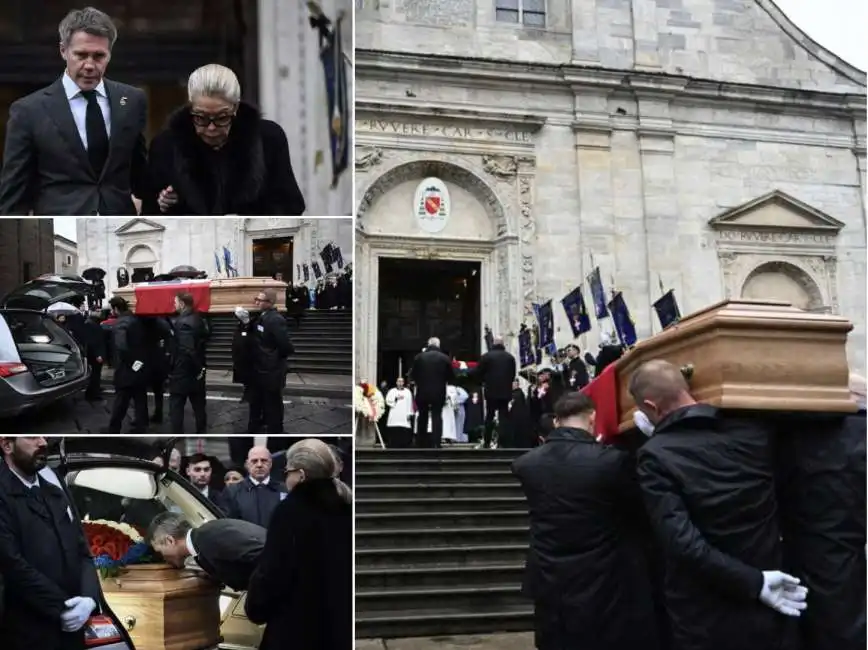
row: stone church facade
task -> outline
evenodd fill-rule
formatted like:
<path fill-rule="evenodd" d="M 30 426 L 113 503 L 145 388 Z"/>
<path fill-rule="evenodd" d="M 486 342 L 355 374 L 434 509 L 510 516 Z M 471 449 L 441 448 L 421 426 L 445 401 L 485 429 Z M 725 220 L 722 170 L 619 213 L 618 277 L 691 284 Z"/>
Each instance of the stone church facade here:
<path fill-rule="evenodd" d="M 224 265 L 222 253 L 223 246 L 230 251 L 232 263 L 241 277 L 254 276 L 254 245 L 271 240 L 291 241 L 290 254 L 292 258 L 287 267 L 293 278 L 284 275 L 285 280 L 296 281 L 296 265 L 318 260 L 323 265 L 319 253 L 326 244 L 333 242 L 342 249 L 345 262 L 351 262 L 353 222 L 348 218 L 317 219 L 309 218 L 239 218 L 209 219 L 81 218 L 76 221 L 79 256 L 79 273 L 91 266 L 107 270 L 106 287 L 108 295 L 117 287 L 117 270 L 123 266 L 132 277 L 137 269 L 151 269 L 155 275 L 167 273 L 175 266 L 191 265 L 213 277 L 218 276 L 214 252 L 220 257 L 221 271 Z"/>
<path fill-rule="evenodd" d="M 605 287 L 623 291 L 641 339 L 660 330 L 651 305 L 664 289 L 673 289 L 685 314 L 727 297 L 784 298 L 803 308 L 841 313 L 855 324 L 848 348 L 854 368 L 865 367 L 866 233 L 866 75 L 813 42 L 768 0 L 467 0 L 358 0 L 356 4 L 356 227 L 357 373 L 373 379 L 376 370 L 378 262 L 383 257 L 480 261 L 482 319 L 516 351 L 519 324 L 532 322 L 531 303 L 554 299 L 556 340 L 561 346 L 573 339 L 559 300 L 599 265 Z M 433 235 L 421 229 L 415 217 L 414 192 L 423 178 L 438 178 L 448 187 L 452 214 L 443 230 Z M 596 326 L 579 343 L 595 347 L 600 329 Z"/>

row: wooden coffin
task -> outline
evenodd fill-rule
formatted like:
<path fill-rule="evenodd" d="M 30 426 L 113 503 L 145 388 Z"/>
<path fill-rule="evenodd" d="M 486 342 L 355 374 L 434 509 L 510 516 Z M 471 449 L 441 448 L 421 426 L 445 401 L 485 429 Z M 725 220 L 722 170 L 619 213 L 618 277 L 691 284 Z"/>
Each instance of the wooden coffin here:
<path fill-rule="evenodd" d="M 676 325 L 638 344 L 617 362 L 620 430 L 632 428 L 633 401 L 628 392 L 630 376 L 641 364 L 652 359 L 663 359 L 680 367 L 693 366 L 690 380 L 691 392 L 696 400 L 723 408 L 756 410 L 818 412 L 856 412 L 856 407 L 849 394 L 849 371 L 846 353 L 847 336 L 854 326 L 843 317 L 802 311 L 784 302 L 730 300 L 718 303 L 686 317 Z"/>
<path fill-rule="evenodd" d="M 176 569 L 166 564 L 150 564 L 125 567 L 120 576 L 102 580 L 102 586 L 106 600 L 115 614 L 126 628 L 137 650 L 203 650 L 215 647 L 221 642 L 220 630 L 219 587 L 194 571 Z"/>
<path fill-rule="evenodd" d="M 233 313 L 236 306 L 240 306 L 246 309 L 258 311 L 259 307 L 253 303 L 253 299 L 257 293 L 269 288 L 275 290 L 277 297 L 276 309 L 283 311 L 285 307 L 285 295 L 287 283 L 269 278 L 237 277 L 239 278 L 216 279 L 210 280 L 210 289 L 211 293 L 209 313 Z M 123 297 L 128 303 L 134 313 L 136 300 L 134 283 L 125 287 L 116 289 L 113 294 Z"/>

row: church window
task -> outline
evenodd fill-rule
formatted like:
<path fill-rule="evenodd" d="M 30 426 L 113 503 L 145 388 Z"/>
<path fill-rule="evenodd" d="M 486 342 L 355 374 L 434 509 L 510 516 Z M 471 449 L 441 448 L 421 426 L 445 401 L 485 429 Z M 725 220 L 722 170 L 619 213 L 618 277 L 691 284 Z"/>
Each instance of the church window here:
<path fill-rule="evenodd" d="M 545 28 L 545 0 L 496 0 L 496 20 L 499 22 L 506 22 L 516 24 L 521 24 L 528 27 Z"/>

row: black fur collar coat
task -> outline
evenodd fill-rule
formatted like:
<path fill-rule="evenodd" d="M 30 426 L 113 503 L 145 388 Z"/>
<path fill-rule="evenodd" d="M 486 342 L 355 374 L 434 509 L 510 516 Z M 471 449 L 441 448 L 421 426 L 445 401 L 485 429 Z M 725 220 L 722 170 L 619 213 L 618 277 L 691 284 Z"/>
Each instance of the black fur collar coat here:
<path fill-rule="evenodd" d="M 143 203 L 143 215 L 231 215 L 254 216 L 269 215 L 300 216 L 304 213 L 305 203 L 293 173 L 286 135 L 277 123 L 264 119 L 256 108 L 243 102 L 239 106 L 226 145 L 215 152 L 196 136 L 188 106 L 182 107 L 170 116 L 166 128 L 155 137 L 150 145 L 149 160 L 151 190 Z M 165 213 L 160 211 L 157 201 L 160 192 L 170 185 L 179 196 L 178 203 Z"/>

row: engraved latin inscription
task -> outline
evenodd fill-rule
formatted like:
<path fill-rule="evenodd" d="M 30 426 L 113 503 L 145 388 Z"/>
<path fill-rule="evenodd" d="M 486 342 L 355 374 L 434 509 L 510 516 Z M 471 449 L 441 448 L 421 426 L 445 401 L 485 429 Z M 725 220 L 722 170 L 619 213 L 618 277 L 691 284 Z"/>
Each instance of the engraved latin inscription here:
<path fill-rule="evenodd" d="M 757 242 L 773 244 L 798 244 L 831 246 L 834 242 L 834 236 L 816 233 L 794 232 L 777 232 L 746 230 L 724 230 L 718 232 L 718 240 L 736 243 L 752 243 Z"/>
<path fill-rule="evenodd" d="M 529 144 L 532 140 L 530 132 L 519 130 L 513 127 L 505 127 L 483 128 L 459 125 L 448 125 L 419 122 L 407 122 L 391 120 L 367 119 L 357 121 L 357 130 L 362 131 L 412 137 L 443 137 L 453 139 L 490 139 Z"/>

